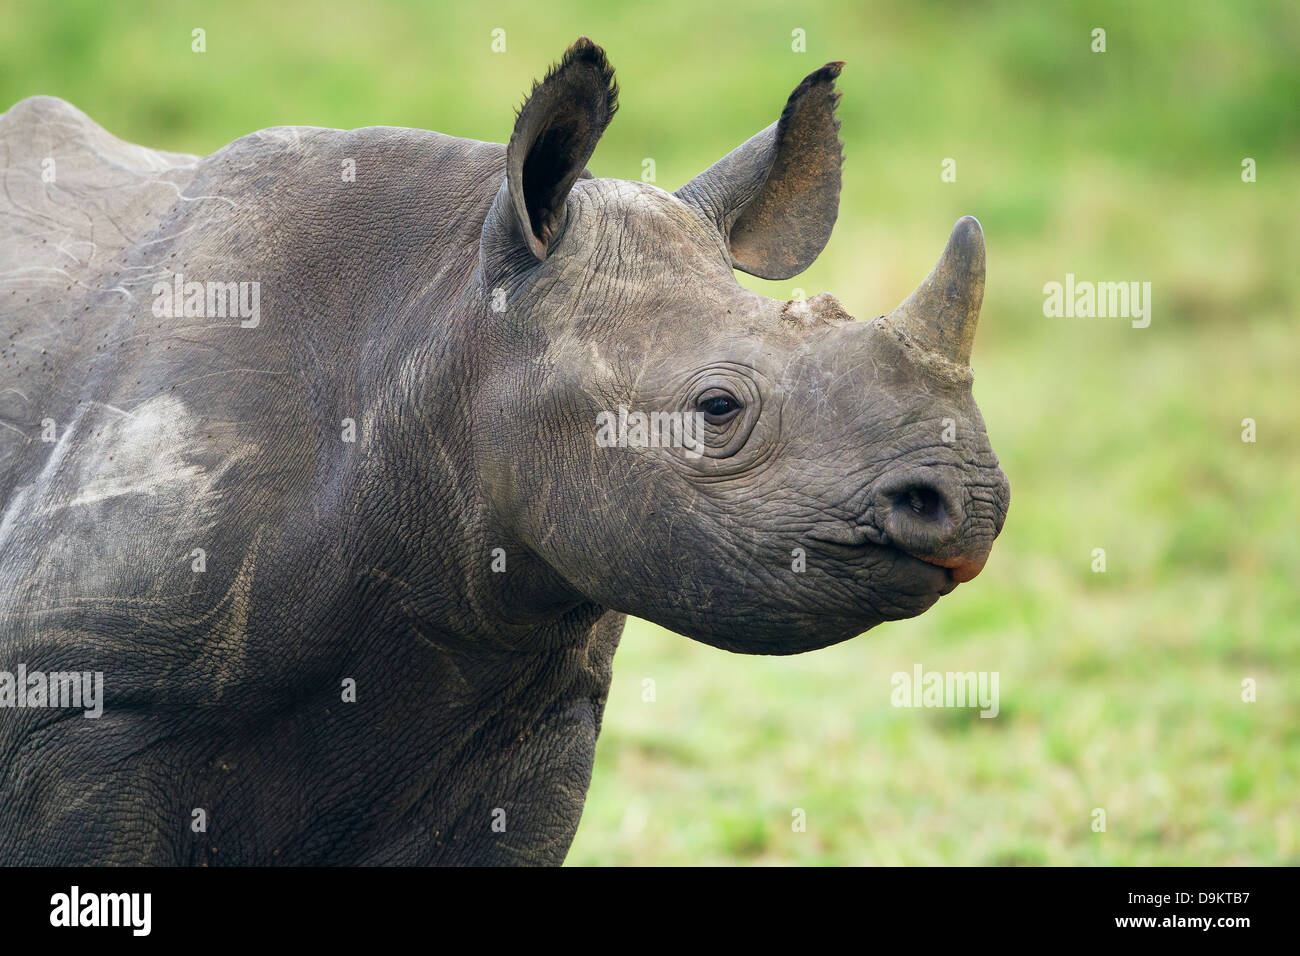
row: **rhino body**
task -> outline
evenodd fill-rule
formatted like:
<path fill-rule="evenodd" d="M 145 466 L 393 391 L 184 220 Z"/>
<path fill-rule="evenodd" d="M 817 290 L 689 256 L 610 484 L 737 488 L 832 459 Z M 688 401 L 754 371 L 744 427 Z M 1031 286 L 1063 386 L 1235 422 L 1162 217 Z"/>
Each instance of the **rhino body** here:
<path fill-rule="evenodd" d="M 528 98 L 508 146 L 415 130 L 278 128 L 251 134 L 202 159 L 123 144 L 63 101 L 35 97 L 0 115 L 4 163 L 0 224 L 0 673 L 103 673 L 102 717 L 67 707 L 0 707 L 0 864 L 382 864 L 562 862 L 579 820 L 624 614 L 633 612 L 730 651 L 788 654 L 837 642 L 881 622 L 918 613 L 979 569 L 1004 518 L 1008 492 L 969 394 L 968 272 L 984 280 L 977 226 L 958 224 L 929 298 L 871 324 L 852 321 L 831 297 L 780 304 L 741 289 L 731 269 L 781 276 L 803 268 L 829 237 L 840 180 L 831 65 L 803 82 L 777 123 L 675 195 L 643 184 L 591 178 L 584 166 L 615 106 L 612 76 L 600 48 L 581 40 Z M 684 408 L 707 431 L 694 447 L 604 447 L 593 440 L 599 411 Z M 960 422 L 957 442 L 938 439 L 943 419 Z"/>

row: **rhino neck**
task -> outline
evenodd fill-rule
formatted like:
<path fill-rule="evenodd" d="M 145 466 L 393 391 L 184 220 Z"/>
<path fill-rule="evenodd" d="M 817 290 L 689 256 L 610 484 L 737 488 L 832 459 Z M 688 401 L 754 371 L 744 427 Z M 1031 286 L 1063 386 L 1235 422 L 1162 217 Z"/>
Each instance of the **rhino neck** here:
<path fill-rule="evenodd" d="M 392 330 L 387 359 L 371 375 L 376 387 L 361 423 L 363 446 L 344 482 L 357 511 L 353 576 L 371 591 L 368 613 L 383 623 L 376 631 L 408 631 L 449 646 L 514 646 L 520 648 L 558 646 L 578 639 L 571 622 L 598 618 L 605 610 L 589 602 L 519 539 L 508 517 L 489 506 L 480 446 L 493 440 L 493 425 L 473 410 L 492 404 L 492 339 L 502 318 L 489 312 L 472 273 L 428 284 L 426 293 L 403 309 L 405 315 L 426 317 Z"/>

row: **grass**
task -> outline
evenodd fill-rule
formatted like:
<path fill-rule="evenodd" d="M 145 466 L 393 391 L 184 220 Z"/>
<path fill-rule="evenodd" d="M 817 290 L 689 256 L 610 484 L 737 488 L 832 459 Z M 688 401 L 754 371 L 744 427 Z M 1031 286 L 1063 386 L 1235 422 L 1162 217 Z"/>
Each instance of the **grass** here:
<path fill-rule="evenodd" d="M 0 13 L 0 106 L 37 92 L 64 96 L 122 138 L 169 150 L 207 153 L 241 134 L 269 125 L 408 125 L 503 142 L 529 83 L 581 32 L 605 45 L 620 75 L 622 108 L 591 164 L 597 175 L 639 179 L 646 157 L 670 190 L 776 117 L 800 77 L 831 58 L 849 61 L 840 84 L 847 162 L 840 223 L 825 256 L 790 283 L 741 280 L 776 297 L 831 289 L 863 319 L 891 309 L 931 267 L 958 216 L 977 214 L 989 240 L 989 283 L 975 359 L 976 394 L 1014 490 L 1010 517 L 985 574 L 921 617 L 814 654 L 776 659 L 734 657 L 637 621 L 625 633 L 573 863 L 1183 864 L 1300 863 L 1295 794 L 1300 791 L 1300 394 L 1300 269 L 1300 9 L 1285 1 L 1252 3 L 900 4 L 825 3 L 805 10 L 768 0 L 728 8 L 669 0 L 649 7 L 580 0 L 441 8 L 420 4 L 8 2 Z M 892 708 L 889 675 L 920 662 L 926 669 L 999 671 L 1002 713 L 984 721 L 973 711 Z M 1136 330 L 1122 320 L 1044 318 L 1042 285 L 1070 272 L 1084 280 L 1152 282 L 1153 324 Z M 207 30 L 207 54 L 189 51 L 193 28 Z M 1107 52 L 1090 51 L 1092 28 L 1107 29 Z M 506 29 L 507 52 L 491 53 L 491 29 Z M 806 30 L 807 54 L 790 51 L 793 29 Z M 1243 158 L 1256 160 L 1258 182 L 1241 182 Z M 940 181 L 941 161 L 956 159 L 957 182 Z M 1241 441 L 1242 419 L 1256 420 L 1257 442 Z M 1092 572 L 1093 548 L 1106 549 L 1106 573 Z M 1257 701 L 1242 702 L 1242 680 L 1256 681 Z M 1106 832 L 1092 830 L 1096 808 L 1106 811 Z M 655 702 L 643 701 L 644 679 L 655 680 Z"/>

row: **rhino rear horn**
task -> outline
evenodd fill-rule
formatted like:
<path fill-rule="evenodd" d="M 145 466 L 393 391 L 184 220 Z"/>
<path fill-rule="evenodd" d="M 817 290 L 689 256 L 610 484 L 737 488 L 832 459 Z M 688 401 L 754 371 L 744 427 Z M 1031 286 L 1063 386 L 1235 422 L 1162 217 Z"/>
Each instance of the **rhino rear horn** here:
<path fill-rule="evenodd" d="M 837 217 L 841 184 L 842 148 L 835 111 L 839 96 L 833 85 L 844 63 L 832 61 L 805 78 L 791 94 L 779 121 L 751 138 L 677 191 L 675 196 L 703 211 L 716 225 L 728 243 L 733 267 L 762 278 L 787 279 L 807 269 L 825 247 Z"/>
<path fill-rule="evenodd" d="M 981 226 L 974 217 L 965 216 L 956 223 L 941 257 L 931 273 L 885 320 L 923 348 L 959 365 L 969 365 L 985 284 L 985 249 Z"/>
<path fill-rule="evenodd" d="M 583 35 L 565 53 L 563 57 L 534 88 L 520 110 L 506 151 L 506 178 L 489 219 L 512 218 L 513 231 L 537 260 L 545 260 L 564 223 L 566 200 L 616 110 L 618 90 L 611 67 L 602 48 Z"/>

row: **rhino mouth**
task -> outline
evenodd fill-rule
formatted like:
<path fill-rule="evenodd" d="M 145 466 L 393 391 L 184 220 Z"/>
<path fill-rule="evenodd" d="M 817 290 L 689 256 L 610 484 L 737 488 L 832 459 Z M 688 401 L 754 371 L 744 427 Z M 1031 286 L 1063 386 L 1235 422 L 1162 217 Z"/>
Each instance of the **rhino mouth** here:
<path fill-rule="evenodd" d="M 842 546 L 851 549 L 858 549 L 873 545 L 884 547 L 892 547 L 888 537 L 879 529 L 872 525 L 842 523 L 818 528 L 809 534 L 810 538 L 819 542 Z"/>
<path fill-rule="evenodd" d="M 936 560 L 929 560 L 895 544 L 887 535 L 873 525 L 843 525 L 820 528 L 808 535 L 812 539 L 852 561 L 873 553 L 885 559 L 891 559 L 914 579 L 919 576 L 924 581 L 932 581 L 939 596 L 944 596 L 956 589 L 958 584 L 970 578 L 962 576 L 962 571 Z"/>

